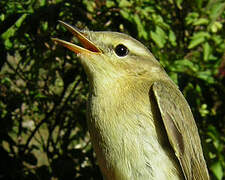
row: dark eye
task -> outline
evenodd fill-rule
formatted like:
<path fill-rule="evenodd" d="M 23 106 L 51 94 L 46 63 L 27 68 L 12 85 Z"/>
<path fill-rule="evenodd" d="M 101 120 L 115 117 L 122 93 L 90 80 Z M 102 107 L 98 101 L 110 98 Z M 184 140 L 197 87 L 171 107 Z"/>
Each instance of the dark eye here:
<path fill-rule="evenodd" d="M 115 52 L 118 56 L 122 57 L 127 55 L 129 51 L 127 47 L 122 44 L 118 44 L 120 45 L 117 45 L 115 49 Z"/>

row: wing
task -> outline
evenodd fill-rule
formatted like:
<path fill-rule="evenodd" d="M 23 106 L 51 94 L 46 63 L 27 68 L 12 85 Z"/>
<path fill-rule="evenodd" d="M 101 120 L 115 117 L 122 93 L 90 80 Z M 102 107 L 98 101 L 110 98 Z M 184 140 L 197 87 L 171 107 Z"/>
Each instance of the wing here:
<path fill-rule="evenodd" d="M 197 128 L 192 113 L 188 104 L 184 97 L 177 87 L 174 84 L 165 82 L 155 82 L 152 87 L 153 93 L 155 98 L 163 121 L 170 143 L 181 166 L 186 180 L 209 180 L 209 177 L 207 167 L 203 155 L 200 139 Z"/>

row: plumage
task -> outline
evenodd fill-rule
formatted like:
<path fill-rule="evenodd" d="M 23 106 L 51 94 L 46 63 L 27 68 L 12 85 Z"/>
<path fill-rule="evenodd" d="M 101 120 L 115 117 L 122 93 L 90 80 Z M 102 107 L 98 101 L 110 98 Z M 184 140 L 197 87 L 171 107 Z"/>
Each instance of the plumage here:
<path fill-rule="evenodd" d="M 161 82 L 154 82 L 152 89 L 158 105 L 160 112 L 170 143 L 174 150 L 175 154 L 179 161 L 186 179 L 209 179 L 207 169 L 203 155 L 200 139 L 198 133 L 197 127 L 194 121 L 194 119 L 189 106 L 187 102 L 179 90 L 175 87 L 174 87 L 173 83 Z"/>
<path fill-rule="evenodd" d="M 207 180 L 209 177 L 202 151 L 201 144 L 197 128 L 189 106 L 182 94 L 166 73 L 159 63 L 145 46 L 136 40 L 127 35 L 113 32 L 105 32 L 79 31 L 66 23 L 60 22 L 80 40 L 84 48 L 59 39 L 52 39 L 60 44 L 77 53 L 88 77 L 90 86 L 90 92 L 88 104 L 88 124 L 93 146 L 96 153 L 99 166 L 105 179 L 110 180 L 169 180 L 179 180 L 183 179 L 190 180 Z"/>

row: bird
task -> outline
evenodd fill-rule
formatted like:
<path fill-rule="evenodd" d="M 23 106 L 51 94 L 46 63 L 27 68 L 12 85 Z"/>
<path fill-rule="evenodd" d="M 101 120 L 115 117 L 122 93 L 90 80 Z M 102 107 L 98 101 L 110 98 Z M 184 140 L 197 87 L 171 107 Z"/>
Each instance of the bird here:
<path fill-rule="evenodd" d="M 194 118 L 189 105 L 178 87 L 170 78 L 162 66 L 148 49 L 140 42 L 130 36 L 123 33 L 107 31 L 99 31 L 81 30 L 62 21 L 58 21 L 77 38 L 82 46 L 57 38 L 52 38 L 53 41 L 69 49 L 77 54 L 80 63 L 83 67 L 89 82 L 89 96 L 87 104 L 87 122 L 91 140 L 103 178 L 108 180 L 209 180 L 209 175 L 204 157 L 199 134 Z"/>

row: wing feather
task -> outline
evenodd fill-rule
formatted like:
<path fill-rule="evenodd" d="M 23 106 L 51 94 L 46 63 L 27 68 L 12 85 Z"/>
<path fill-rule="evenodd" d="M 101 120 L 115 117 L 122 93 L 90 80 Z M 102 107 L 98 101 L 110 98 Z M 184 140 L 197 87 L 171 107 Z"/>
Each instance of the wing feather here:
<path fill-rule="evenodd" d="M 192 113 L 188 104 L 184 97 L 177 87 L 171 83 L 165 82 L 155 82 L 152 87 L 153 93 L 155 98 L 163 121 L 170 143 L 175 153 L 175 154 L 179 161 L 181 166 L 186 180 L 208 180 L 209 178 L 207 167 L 204 159 L 201 144 L 200 139 L 197 128 Z"/>

